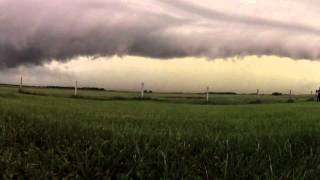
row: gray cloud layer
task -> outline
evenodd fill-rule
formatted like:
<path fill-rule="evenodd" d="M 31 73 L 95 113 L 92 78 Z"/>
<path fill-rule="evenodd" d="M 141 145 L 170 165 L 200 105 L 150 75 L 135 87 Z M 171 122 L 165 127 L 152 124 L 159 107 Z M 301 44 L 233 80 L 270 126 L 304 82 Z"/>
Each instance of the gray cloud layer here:
<path fill-rule="evenodd" d="M 163 0 L 159 1 L 117 0 L 78 0 L 72 1 L 58 0 L 54 1 L 34 0 L 0 0 L 0 67 L 13 67 L 23 64 L 39 64 L 54 59 L 65 60 L 80 56 L 95 56 L 132 55 L 167 59 L 175 57 L 200 56 L 211 58 L 248 55 L 277 55 L 295 58 L 318 59 L 320 55 L 320 27 L 305 14 L 299 14 L 301 9 L 297 9 L 297 15 L 301 16 L 299 21 L 287 17 L 290 12 L 282 11 L 278 13 L 286 18 L 277 19 L 252 15 L 243 15 L 235 9 L 235 13 L 212 7 L 205 7 L 200 3 L 189 1 L 173 1 Z M 273 11 L 273 7 L 266 4 L 265 11 Z M 225 7 L 229 6 L 228 2 L 220 1 Z M 307 12 L 312 18 L 316 11 Z M 279 1 L 271 0 L 274 4 Z"/>
<path fill-rule="evenodd" d="M 275 28 L 298 32 L 303 33 L 314 34 L 319 36 L 320 34 L 320 29 L 300 24 L 296 24 L 293 22 L 289 22 L 289 23 L 271 20 L 261 18 L 253 17 L 238 15 L 236 16 L 221 12 L 215 10 L 202 7 L 196 6 L 195 5 L 178 0 L 174 1 L 168 0 L 159 0 L 178 9 L 207 18 L 211 20 L 217 20 L 225 22 L 229 22 L 249 25 L 250 26 L 263 26 L 269 28 Z"/>

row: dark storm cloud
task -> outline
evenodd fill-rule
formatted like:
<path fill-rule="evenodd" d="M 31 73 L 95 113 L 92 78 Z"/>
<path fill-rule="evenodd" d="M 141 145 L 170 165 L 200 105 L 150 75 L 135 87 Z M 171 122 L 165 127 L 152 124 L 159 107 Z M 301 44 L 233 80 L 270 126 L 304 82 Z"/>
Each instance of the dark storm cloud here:
<path fill-rule="evenodd" d="M 0 67 L 13 67 L 23 64 L 40 64 L 53 59 L 66 60 L 79 56 L 95 56 L 132 55 L 167 59 L 175 57 L 202 56 L 213 58 L 255 54 L 260 55 L 277 55 L 298 58 L 316 59 L 320 57 L 319 30 L 313 27 L 292 22 L 289 23 L 245 16 L 237 16 L 209 8 L 205 8 L 186 1 L 147 1 L 93 0 L 89 1 L 83 0 L 68 1 L 64 0 L 49 1 L 39 0 L 0 0 Z"/>
<path fill-rule="evenodd" d="M 25 63 L 30 63 L 37 64 L 50 59 L 59 59 L 63 60 L 72 58 L 76 56 L 87 56 L 96 55 L 100 56 L 123 55 L 129 54 L 156 57 L 171 57 L 181 55 L 179 48 L 171 47 L 167 42 L 157 39 L 157 35 L 165 28 L 169 26 L 176 26 L 182 23 L 187 23 L 186 19 L 152 13 L 131 8 L 126 4 L 119 1 L 75 1 L 74 3 L 60 0 L 55 2 L 31 0 L 13 1 L 0 1 L 0 24 L 5 25 L 0 27 L 0 64 L 10 67 Z"/>

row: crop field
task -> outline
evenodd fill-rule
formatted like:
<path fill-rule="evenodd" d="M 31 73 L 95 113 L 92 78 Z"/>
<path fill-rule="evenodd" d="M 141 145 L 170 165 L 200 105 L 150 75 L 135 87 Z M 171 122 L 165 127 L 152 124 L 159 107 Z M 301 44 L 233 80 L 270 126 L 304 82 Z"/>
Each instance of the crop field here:
<path fill-rule="evenodd" d="M 205 93 L 163 93 L 155 92 L 153 93 L 144 93 L 144 100 L 148 100 L 178 103 L 204 104 L 221 105 L 230 105 L 253 104 L 283 103 L 295 101 L 296 102 L 314 101 L 314 97 L 309 95 L 296 95 L 291 97 L 285 94 L 281 96 L 263 95 L 256 96 L 258 95 L 232 94 L 210 94 L 210 101 L 208 102 L 205 101 Z M 84 99 L 101 100 L 140 100 L 140 92 L 114 91 L 99 91 L 81 90 L 76 98 Z M 22 93 L 27 94 L 44 96 L 65 97 L 74 97 L 74 90 L 70 89 L 35 88 L 29 87 L 23 89 Z M 2 87 L 10 90 L 13 87 Z"/>
<path fill-rule="evenodd" d="M 252 95 L 210 95 L 210 103 L 205 103 L 205 94 L 161 93 L 155 93 L 147 94 L 144 100 L 139 99 L 139 92 L 79 91 L 79 97 L 73 97 L 73 90 L 35 88 L 27 88 L 19 92 L 16 87 L 0 86 L 0 179 L 62 179 L 184 179 L 315 179 L 320 176 L 320 104 L 313 101 L 313 97 L 309 95 L 290 96 Z"/>

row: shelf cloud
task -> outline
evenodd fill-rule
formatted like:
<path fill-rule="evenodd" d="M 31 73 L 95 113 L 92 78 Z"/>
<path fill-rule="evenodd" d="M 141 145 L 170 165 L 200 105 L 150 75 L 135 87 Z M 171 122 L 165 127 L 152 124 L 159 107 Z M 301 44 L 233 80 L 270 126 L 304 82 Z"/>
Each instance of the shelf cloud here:
<path fill-rule="evenodd" d="M 0 67 L 14 67 L 25 64 L 40 64 L 53 60 L 66 61 L 81 56 L 133 56 L 150 57 L 160 59 L 167 59 L 179 57 L 204 57 L 211 59 L 237 56 L 256 55 L 274 55 L 288 57 L 295 59 L 304 59 L 317 60 L 320 56 L 320 25 L 317 21 L 320 17 L 318 12 L 320 5 L 317 1 L 278 1 L 274 0 L 266 1 L 243 0 L 235 2 L 231 0 L 196 1 L 192 0 L 161 0 L 157 1 L 127 0 L 76 0 L 72 1 L 58 0 L 54 1 L 34 0 L 0 0 Z"/>

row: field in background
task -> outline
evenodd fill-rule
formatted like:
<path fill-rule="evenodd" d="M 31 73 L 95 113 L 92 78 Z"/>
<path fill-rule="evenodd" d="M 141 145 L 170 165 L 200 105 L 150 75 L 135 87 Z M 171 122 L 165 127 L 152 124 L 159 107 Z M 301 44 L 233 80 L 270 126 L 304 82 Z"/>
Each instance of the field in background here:
<path fill-rule="evenodd" d="M 275 96 L 268 94 L 264 95 L 224 94 L 210 94 L 209 102 L 206 102 L 206 93 L 164 93 L 154 92 L 152 93 L 144 93 L 144 99 L 147 100 L 160 101 L 178 103 L 210 104 L 217 105 L 225 105 L 248 104 L 259 104 L 276 103 L 299 102 L 312 101 L 316 98 L 311 95 L 293 95 L 291 96 L 287 95 Z M 99 100 L 136 100 L 140 99 L 140 92 L 132 92 L 110 91 L 78 90 L 78 94 L 77 98 Z M 22 93 L 26 94 L 46 96 L 63 97 L 74 97 L 74 89 L 42 88 L 24 87 Z M 16 91 L 18 87 L 0 86 L 0 90 Z"/>
<path fill-rule="evenodd" d="M 293 96 L 294 103 L 283 103 L 288 101 L 289 96 L 221 95 L 211 95 L 210 104 L 205 105 L 205 94 L 165 94 L 158 93 L 146 94 L 147 100 L 143 101 L 138 99 L 139 94 L 127 92 L 79 91 L 80 97 L 74 99 L 72 90 L 26 88 L 22 93 L 18 93 L 18 89 L 10 87 L 0 87 L 0 174 L 5 178 L 21 178 L 32 177 L 37 179 L 58 177 L 94 179 L 104 177 L 124 179 L 128 178 L 143 179 L 240 179 L 313 179 L 320 176 L 320 104 L 310 101 L 311 96 Z M 211 105 L 215 103 L 220 105 Z"/>

